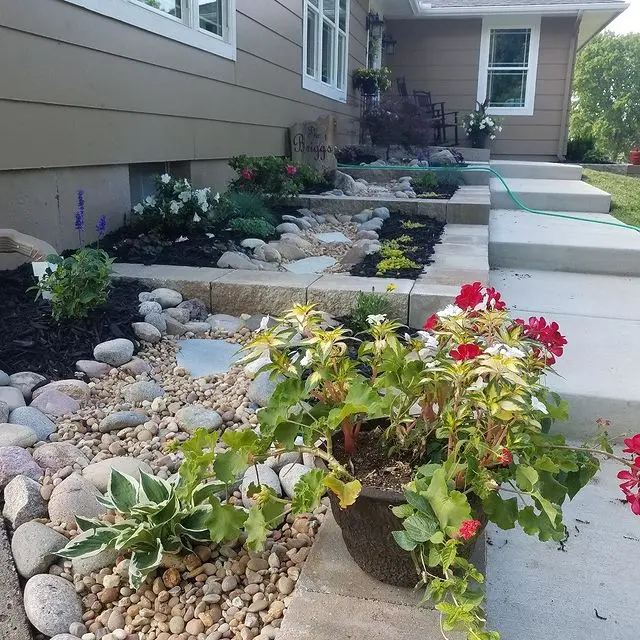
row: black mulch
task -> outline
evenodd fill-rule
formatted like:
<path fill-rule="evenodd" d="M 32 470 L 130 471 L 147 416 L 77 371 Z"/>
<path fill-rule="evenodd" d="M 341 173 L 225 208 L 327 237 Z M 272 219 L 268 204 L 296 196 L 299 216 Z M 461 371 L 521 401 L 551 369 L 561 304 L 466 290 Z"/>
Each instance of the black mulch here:
<path fill-rule="evenodd" d="M 100 342 L 116 338 L 129 338 L 137 344 L 130 324 L 137 320 L 138 294 L 145 288 L 134 280 L 115 280 L 107 305 L 91 313 L 89 317 L 58 325 L 51 319 L 49 302 L 40 299 L 34 303 L 35 291 L 27 291 L 35 282 L 30 264 L 26 264 L 12 271 L 0 271 L 0 368 L 9 374 L 21 371 L 33 371 L 51 379 L 73 378 L 75 373 L 75 362 L 80 359 L 91 359 L 94 346 Z"/>
<path fill-rule="evenodd" d="M 445 223 L 431 218 L 420 216 L 412 216 L 396 213 L 392 213 L 390 218 L 384 222 L 383 227 L 378 232 L 380 241 L 396 239 L 402 236 L 410 236 L 411 240 L 403 245 L 406 257 L 417 263 L 420 267 L 386 272 L 382 275 L 378 275 L 377 271 L 379 262 L 384 258 L 380 253 L 367 256 L 363 261 L 352 268 L 350 273 L 357 276 L 416 279 L 422 272 L 425 265 L 431 264 L 435 245 L 440 243 Z M 402 226 L 402 222 L 418 223 L 425 226 L 419 228 L 406 228 Z"/>

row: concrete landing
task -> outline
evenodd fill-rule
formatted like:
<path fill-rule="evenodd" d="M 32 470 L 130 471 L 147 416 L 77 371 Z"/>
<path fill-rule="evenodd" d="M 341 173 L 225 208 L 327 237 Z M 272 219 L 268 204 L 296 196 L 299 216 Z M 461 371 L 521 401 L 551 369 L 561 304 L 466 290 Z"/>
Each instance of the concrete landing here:
<path fill-rule="evenodd" d="M 633 230 L 571 220 L 536 215 L 517 210 L 493 210 L 490 217 L 489 236 L 489 262 L 492 268 L 532 269 L 627 276 L 640 276 L 640 233 Z M 619 222 L 608 214 L 580 214 L 584 217 L 602 221 Z"/>
<path fill-rule="evenodd" d="M 438 640 L 442 638 L 439 623 L 439 614 L 431 607 L 418 607 L 422 591 L 389 586 L 375 580 L 362 571 L 351 558 L 343 542 L 340 530 L 329 511 L 304 566 L 277 640 L 300 640 L 304 639 L 323 640 L 347 639 L 352 640 Z M 461 640 L 461 634 L 450 634 L 451 640 Z"/>
<path fill-rule="evenodd" d="M 565 504 L 565 521 L 569 535 L 563 551 L 558 543 L 543 543 L 519 530 L 503 531 L 491 526 L 487 528 L 487 609 L 490 627 L 499 631 L 503 640 L 629 640 L 637 637 L 640 624 L 640 609 L 637 605 L 638 596 L 637 559 L 640 552 L 640 518 L 632 514 L 628 506 L 619 501 L 621 494 L 616 476 L 621 467 L 618 463 L 604 462 L 601 474 L 572 501 Z"/>
<path fill-rule="evenodd" d="M 583 168 L 579 165 L 566 164 L 547 162 L 537 162 L 502 160 L 491 160 L 489 164 L 491 168 L 497 171 L 505 178 L 543 179 L 550 180 L 573 180 L 580 181 L 582 178 Z"/>
<path fill-rule="evenodd" d="M 525 206 L 535 209 L 546 211 L 566 211 L 596 213 L 609 213 L 612 197 L 604 191 L 584 182 L 576 180 L 558 180 L 514 178 L 507 178 L 506 182 L 513 193 Z M 492 209 L 512 209 L 516 206 L 502 183 L 495 177 L 490 179 L 491 201 Z"/>

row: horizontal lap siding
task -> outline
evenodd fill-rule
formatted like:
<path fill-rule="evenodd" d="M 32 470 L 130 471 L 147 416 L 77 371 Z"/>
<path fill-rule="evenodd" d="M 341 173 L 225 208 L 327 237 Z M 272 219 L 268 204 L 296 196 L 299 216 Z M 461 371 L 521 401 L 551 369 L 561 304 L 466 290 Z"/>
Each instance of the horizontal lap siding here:
<path fill-rule="evenodd" d="M 474 109 L 477 93 L 478 67 L 482 23 L 481 19 L 431 19 L 433 20 L 390 21 L 389 30 L 398 41 L 396 55 L 390 59 L 394 77 L 405 76 L 410 94 L 415 89 L 431 91 L 433 101 L 445 101 L 447 110 L 459 111 L 461 116 Z M 502 132 L 492 144 L 492 156 L 517 155 L 555 157 L 562 132 L 563 115 L 568 106 L 564 97 L 566 79 L 572 70 L 568 63 L 571 39 L 575 29 L 575 19 L 564 18 L 543 18 L 542 24 L 534 116 L 505 117 Z"/>
<path fill-rule="evenodd" d="M 4 0 L 0 20 L 0 57 L 18 62 L 6 67 L 0 87 L 0 117 L 6 128 L 5 143 L 0 148 L 0 169 L 95 165 L 174 160 L 212 160 L 242 153 L 285 153 L 287 128 L 295 121 L 314 119 L 331 111 L 337 116 L 342 140 L 354 131 L 354 108 L 302 89 L 302 0 L 237 0 L 238 59 L 236 63 L 57 0 L 25 3 L 21 0 Z M 365 63 L 366 0 L 352 0 L 349 69 Z"/>

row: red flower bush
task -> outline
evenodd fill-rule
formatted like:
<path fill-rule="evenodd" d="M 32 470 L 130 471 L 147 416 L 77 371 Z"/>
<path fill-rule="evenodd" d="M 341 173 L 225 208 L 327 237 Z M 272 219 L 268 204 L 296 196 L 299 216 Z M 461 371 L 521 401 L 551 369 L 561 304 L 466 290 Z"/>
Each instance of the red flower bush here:
<path fill-rule="evenodd" d="M 253 180 L 253 178 L 254 174 L 252 169 L 248 168 L 244 168 L 241 172 L 241 175 L 244 180 L 248 180 L 249 181 Z"/>
<path fill-rule="evenodd" d="M 520 325 L 523 329 L 524 335 L 541 343 L 545 348 L 546 353 L 541 354 L 546 364 L 553 365 L 556 361 L 556 357 L 562 356 L 564 351 L 564 347 L 567 343 L 566 338 L 560 334 L 559 325 L 555 322 L 547 323 L 544 317 L 530 317 L 528 323 L 521 319 L 516 319 L 516 324 Z"/>
<path fill-rule="evenodd" d="M 477 357 L 482 353 L 482 349 L 477 345 L 473 343 L 467 344 L 460 344 L 457 348 L 452 350 L 450 354 L 453 359 L 457 361 L 462 361 L 475 359 Z"/>
<path fill-rule="evenodd" d="M 469 540 L 476 535 L 477 530 L 483 525 L 479 520 L 467 520 L 462 523 L 458 532 L 458 536 L 465 540 Z"/>
<path fill-rule="evenodd" d="M 292 165 L 287 165 L 285 168 L 286 173 L 290 176 L 294 176 L 297 172 L 298 171 L 296 166 Z"/>
<path fill-rule="evenodd" d="M 473 282 L 475 283 L 463 285 L 459 294 L 455 300 L 455 305 L 464 310 L 491 310 L 502 311 L 506 309 L 506 303 L 501 300 L 501 295 L 493 288 L 484 287 L 481 282 Z"/>

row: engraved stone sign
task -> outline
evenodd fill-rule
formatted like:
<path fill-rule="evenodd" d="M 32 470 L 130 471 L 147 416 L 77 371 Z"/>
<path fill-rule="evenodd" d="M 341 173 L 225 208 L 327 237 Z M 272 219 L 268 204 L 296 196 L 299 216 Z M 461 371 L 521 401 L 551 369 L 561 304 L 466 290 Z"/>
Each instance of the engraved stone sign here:
<path fill-rule="evenodd" d="M 337 163 L 334 153 L 336 149 L 334 141 L 335 131 L 335 120 L 334 116 L 329 115 L 321 118 L 314 122 L 310 121 L 295 124 L 290 129 L 290 137 L 292 158 L 293 162 L 306 164 L 320 172 L 334 171 L 337 167 Z"/>

